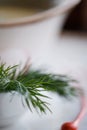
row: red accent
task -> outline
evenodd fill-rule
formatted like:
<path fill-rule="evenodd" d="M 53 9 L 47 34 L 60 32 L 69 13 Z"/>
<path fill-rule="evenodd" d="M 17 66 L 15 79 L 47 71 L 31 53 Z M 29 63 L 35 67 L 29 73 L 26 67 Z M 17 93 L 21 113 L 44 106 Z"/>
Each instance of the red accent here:
<path fill-rule="evenodd" d="M 61 128 L 61 130 L 77 130 L 77 127 L 74 126 L 73 123 L 69 122 L 65 123 L 64 123 Z"/>

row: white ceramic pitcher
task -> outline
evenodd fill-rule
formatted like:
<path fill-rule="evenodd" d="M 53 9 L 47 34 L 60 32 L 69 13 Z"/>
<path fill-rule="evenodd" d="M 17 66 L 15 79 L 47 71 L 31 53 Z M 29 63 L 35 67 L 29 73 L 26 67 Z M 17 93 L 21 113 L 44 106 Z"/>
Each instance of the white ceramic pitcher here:
<path fill-rule="evenodd" d="M 11 49 L 10 51 L 11 59 L 10 63 L 13 63 L 14 60 L 16 60 L 20 62 L 21 58 L 21 53 L 17 54 L 19 55 L 13 55 L 17 52 L 11 51 L 15 48 L 25 51 L 22 53 L 25 55 L 24 53 L 28 54 L 28 52 L 34 50 L 35 53 L 40 50 L 38 45 L 45 46 L 48 44 L 49 44 L 54 40 L 56 36 L 59 36 L 59 34 L 61 31 L 62 26 L 64 22 L 64 20 L 67 15 L 68 11 L 80 2 L 80 0 L 48 0 L 51 4 L 51 6 L 49 6 L 43 11 L 31 16 L 23 18 L 19 19 L 21 18 L 16 19 L 13 21 L 8 20 L 7 22 L 5 21 L 1 22 L 0 20 L 0 55 L 2 59 L 2 60 L 6 58 L 6 62 L 8 62 L 10 58 L 9 59 L 8 53 L 9 49 Z M 17 117 L 21 115 L 19 114 L 24 114 L 25 110 L 26 111 L 23 107 L 21 101 L 18 96 L 13 99 L 12 103 L 9 103 L 10 98 L 10 94 L 0 94 L 0 126 L 5 126 L 11 124 L 19 118 Z M 0 4 L 8 4 L 16 2 L 16 4 L 18 3 L 19 5 L 20 1 L 21 0 L 0 0 Z M 23 3 L 32 4 L 33 6 L 32 2 L 34 3 L 36 0 L 24 0 Z M 37 0 L 37 2 L 40 1 L 38 0 Z"/>

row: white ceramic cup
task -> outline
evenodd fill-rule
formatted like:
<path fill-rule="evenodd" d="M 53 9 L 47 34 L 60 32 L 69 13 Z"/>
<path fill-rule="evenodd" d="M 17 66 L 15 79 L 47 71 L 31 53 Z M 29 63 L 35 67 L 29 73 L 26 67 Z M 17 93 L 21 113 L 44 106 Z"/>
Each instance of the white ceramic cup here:
<path fill-rule="evenodd" d="M 21 48 L 27 51 L 24 52 L 28 52 L 32 50 L 37 50 L 39 49 L 38 45 L 44 46 L 51 43 L 55 38 L 56 36 L 58 37 L 64 22 L 64 20 L 67 15 L 68 11 L 80 2 L 80 0 L 44 0 L 43 5 L 42 7 L 47 9 L 43 9 L 45 10 L 34 15 L 22 18 L 18 18 L 13 20 L 4 21 L 0 21 L 0 50 L 3 50 L 11 48 L 11 49 L 15 47 L 16 48 Z M 20 2 L 22 3 L 22 2 L 26 4 L 26 3 L 30 5 L 38 6 L 39 9 L 41 5 L 35 4 L 41 1 L 39 0 L 26 0 L 24 1 Z M 20 0 L 17 1 L 13 0 L 0 0 L 0 3 L 4 5 L 5 4 L 9 5 L 11 2 L 11 4 L 14 3 L 19 4 Z M 49 5 L 45 7 L 44 7 L 47 3 Z"/>

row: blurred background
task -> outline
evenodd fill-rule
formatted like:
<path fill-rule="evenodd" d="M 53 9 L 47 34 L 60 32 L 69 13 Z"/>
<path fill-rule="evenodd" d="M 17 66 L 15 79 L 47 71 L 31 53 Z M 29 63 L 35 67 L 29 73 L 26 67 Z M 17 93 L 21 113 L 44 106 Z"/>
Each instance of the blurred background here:
<path fill-rule="evenodd" d="M 80 4 L 73 9 L 69 15 L 69 16 L 65 24 L 64 25 L 64 30 L 69 30 L 76 31 L 80 32 L 78 31 L 87 33 L 87 0 L 82 0 Z"/>

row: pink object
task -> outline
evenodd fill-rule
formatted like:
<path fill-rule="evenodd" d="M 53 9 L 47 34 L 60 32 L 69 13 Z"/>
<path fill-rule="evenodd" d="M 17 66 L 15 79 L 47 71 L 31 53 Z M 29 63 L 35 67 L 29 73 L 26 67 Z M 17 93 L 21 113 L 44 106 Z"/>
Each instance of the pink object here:
<path fill-rule="evenodd" d="M 67 122 L 62 125 L 61 130 L 77 130 L 78 128 L 78 126 L 80 122 L 84 116 L 86 112 L 87 103 L 86 102 L 86 98 L 84 93 L 85 92 L 81 93 L 81 99 L 82 107 L 80 112 L 74 121 L 70 122 Z"/>

